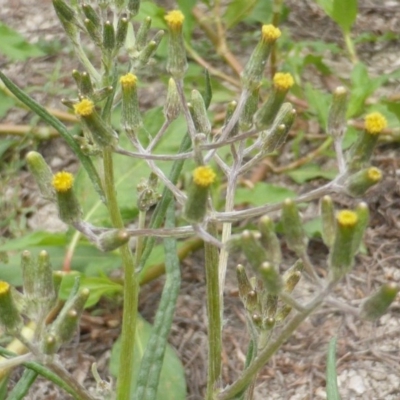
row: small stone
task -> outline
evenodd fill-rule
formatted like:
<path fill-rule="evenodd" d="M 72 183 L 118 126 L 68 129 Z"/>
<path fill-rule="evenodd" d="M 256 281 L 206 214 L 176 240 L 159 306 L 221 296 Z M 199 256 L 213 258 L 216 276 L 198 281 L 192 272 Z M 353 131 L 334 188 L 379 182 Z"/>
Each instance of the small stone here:
<path fill-rule="evenodd" d="M 348 388 L 360 395 L 364 393 L 366 389 L 363 380 L 360 375 L 356 375 L 351 377 L 348 383 Z"/>

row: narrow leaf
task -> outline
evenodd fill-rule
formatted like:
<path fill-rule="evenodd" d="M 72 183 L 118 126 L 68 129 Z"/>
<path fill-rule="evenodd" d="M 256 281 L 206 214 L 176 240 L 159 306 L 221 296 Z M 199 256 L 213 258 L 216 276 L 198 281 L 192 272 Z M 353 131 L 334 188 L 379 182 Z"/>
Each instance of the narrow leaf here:
<path fill-rule="evenodd" d="M 329 345 L 327 359 L 326 380 L 326 384 L 327 400 L 341 400 L 337 384 L 336 363 L 336 345 L 337 339 L 335 337 L 330 340 Z"/>

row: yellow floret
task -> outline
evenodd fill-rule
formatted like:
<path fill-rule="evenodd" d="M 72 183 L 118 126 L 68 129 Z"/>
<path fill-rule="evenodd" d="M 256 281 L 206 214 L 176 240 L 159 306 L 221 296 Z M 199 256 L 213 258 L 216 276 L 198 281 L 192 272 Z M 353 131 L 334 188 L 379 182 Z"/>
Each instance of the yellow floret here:
<path fill-rule="evenodd" d="M 355 226 L 358 220 L 358 217 L 356 213 L 352 211 L 348 210 L 341 210 L 337 215 L 337 220 L 339 224 L 340 225 L 344 227 L 351 227 Z"/>
<path fill-rule="evenodd" d="M 378 182 L 380 181 L 382 177 L 382 173 L 381 172 L 378 168 L 374 167 L 372 167 L 368 169 L 367 174 L 369 180 L 373 182 Z"/>
<path fill-rule="evenodd" d="M 72 188 L 74 179 L 72 174 L 68 172 L 62 171 L 63 172 L 59 172 L 54 175 L 52 180 L 52 184 L 54 188 L 57 192 L 65 192 L 71 189 Z"/>
<path fill-rule="evenodd" d="M 135 86 L 137 82 L 137 76 L 131 73 L 127 73 L 126 75 L 121 76 L 120 81 L 122 87 L 127 88 L 131 88 Z"/>
<path fill-rule="evenodd" d="M 215 172 L 209 167 L 207 166 L 201 166 L 196 168 L 193 172 L 193 180 L 195 184 L 199 186 L 206 187 L 210 186 L 215 180 L 216 176 Z"/>
<path fill-rule="evenodd" d="M 294 80 L 291 74 L 289 73 L 285 73 L 279 72 L 274 75 L 273 79 L 273 83 L 276 90 L 281 91 L 286 91 L 290 89 L 293 85 L 294 84 Z"/>
<path fill-rule="evenodd" d="M 378 112 L 374 112 L 369 114 L 365 117 L 365 129 L 368 133 L 373 134 L 378 134 L 382 132 L 387 126 L 387 122 L 386 118 L 380 113 Z"/>
<path fill-rule="evenodd" d="M 266 25 L 262 25 L 262 39 L 264 42 L 271 43 L 275 42 L 281 35 L 281 33 L 280 29 L 270 24 Z"/>
<path fill-rule="evenodd" d="M 4 281 L 0 281 L 0 295 L 7 294 L 10 289 L 10 285 L 6 282 Z"/>
<path fill-rule="evenodd" d="M 77 115 L 82 116 L 88 116 L 92 114 L 94 110 L 94 103 L 90 100 L 85 98 L 81 100 L 81 101 L 74 105 L 74 110 Z"/>
<path fill-rule="evenodd" d="M 177 30 L 181 28 L 183 24 L 184 18 L 185 18 L 183 14 L 180 10 L 173 10 L 166 14 L 164 18 L 166 21 L 168 25 L 171 30 Z"/>

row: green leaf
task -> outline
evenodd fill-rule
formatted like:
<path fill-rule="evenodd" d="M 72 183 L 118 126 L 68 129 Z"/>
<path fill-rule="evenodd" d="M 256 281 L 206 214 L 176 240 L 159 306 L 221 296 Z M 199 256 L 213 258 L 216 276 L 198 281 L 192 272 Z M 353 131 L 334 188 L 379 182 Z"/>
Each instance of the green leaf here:
<path fill-rule="evenodd" d="M 85 305 L 85 308 L 88 308 L 98 303 L 102 296 L 110 297 L 115 295 L 122 294 L 123 290 L 123 286 L 122 285 L 111 280 L 105 276 L 97 277 L 93 277 L 82 275 L 80 275 L 80 287 L 89 289 L 90 291 L 89 297 Z M 76 273 L 71 273 L 71 274 L 64 276 L 61 285 L 60 289 L 59 294 L 60 299 L 67 300 L 73 286 L 75 282 Z"/>
<path fill-rule="evenodd" d="M 43 56 L 44 54 L 40 48 L 36 45 L 28 43 L 20 34 L 1 22 L 0 23 L 0 35 L 1 39 L 0 54 L 2 54 L 8 58 L 13 61 L 23 61 L 31 57 Z"/>
<path fill-rule="evenodd" d="M 317 164 L 307 164 L 287 173 L 287 175 L 297 183 L 302 184 L 308 181 L 312 180 L 316 178 L 323 178 L 329 180 L 333 179 L 336 176 L 337 172 L 336 170 L 329 170 L 325 171 L 321 169 L 321 167 Z"/>
<path fill-rule="evenodd" d="M 251 22 L 258 22 L 263 24 L 272 19 L 272 1 L 270 0 L 258 0 L 255 6 L 251 12 L 246 19 L 247 20 Z"/>
<path fill-rule="evenodd" d="M 321 234 L 322 230 L 322 222 L 321 217 L 318 217 L 306 222 L 304 225 L 304 230 L 308 238 L 319 238 L 323 235 Z"/>
<path fill-rule="evenodd" d="M 357 0 L 316 0 L 316 2 L 334 22 L 336 22 L 344 33 L 349 33 L 356 19 L 358 10 L 357 9 Z"/>
<path fill-rule="evenodd" d="M 241 187 L 237 189 L 235 196 L 235 204 L 249 204 L 255 206 L 262 206 L 268 204 L 278 203 L 288 198 L 292 198 L 296 197 L 296 193 L 293 191 L 283 187 L 262 182 L 257 182 L 252 189 L 246 188 Z"/>
<path fill-rule="evenodd" d="M 339 25 L 343 32 L 348 33 L 350 32 L 351 28 L 354 23 L 356 19 L 358 10 L 357 9 L 357 0 L 333 0 L 333 6 L 331 18 Z"/>
<path fill-rule="evenodd" d="M 310 111 L 316 114 L 319 122 L 321 126 L 325 127 L 327 122 L 327 117 L 330 104 L 330 96 L 327 94 L 313 87 L 310 83 L 306 83 L 305 88 L 304 86 L 305 95 L 310 107 Z"/>
<path fill-rule="evenodd" d="M 2 139 L 2 140 L 0 143 L 0 159 L 1 159 L 5 152 L 13 146 L 16 142 L 16 140 L 10 139 Z M 0 101 L 1 103 L 1 98 Z"/>
<path fill-rule="evenodd" d="M 329 345 L 327 357 L 326 380 L 326 391 L 328 400 L 341 400 L 341 399 L 337 384 L 336 363 L 336 343 L 337 339 L 335 337 L 330 340 Z"/>
<path fill-rule="evenodd" d="M 7 95 L 2 91 L 0 91 L 0 118 L 3 118 L 11 108 L 15 105 L 15 101 L 11 97 Z"/>
<path fill-rule="evenodd" d="M 240 22 L 248 15 L 250 14 L 256 5 L 257 0 L 234 0 L 229 2 L 225 13 L 223 16 L 223 20 L 225 23 L 227 29 L 231 29 Z"/>
<path fill-rule="evenodd" d="M 157 400 L 184 400 L 186 397 L 186 385 L 183 366 L 172 347 L 167 345 L 164 357 L 158 389 Z M 152 327 L 147 321 L 139 317 L 137 321 L 134 349 L 134 362 L 136 367 L 132 379 L 136 388 L 136 384 L 138 369 L 145 349 L 151 333 Z M 112 349 L 110 361 L 110 371 L 114 377 L 118 377 L 118 373 L 120 353 L 120 339 L 118 339 Z"/>

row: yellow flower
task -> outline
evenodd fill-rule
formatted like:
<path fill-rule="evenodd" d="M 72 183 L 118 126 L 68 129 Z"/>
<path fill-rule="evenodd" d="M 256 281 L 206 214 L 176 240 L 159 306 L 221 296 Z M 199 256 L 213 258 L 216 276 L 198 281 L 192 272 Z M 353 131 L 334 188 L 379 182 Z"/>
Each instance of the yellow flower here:
<path fill-rule="evenodd" d="M 356 213 L 352 211 L 348 210 L 343 210 L 339 212 L 337 216 L 337 220 L 340 226 L 347 227 L 351 227 L 355 226 L 358 220 L 358 217 Z"/>
<path fill-rule="evenodd" d="M 271 43 L 275 42 L 281 35 L 281 33 L 280 29 L 270 24 L 266 25 L 262 25 L 262 39 L 264 42 Z"/>
<path fill-rule="evenodd" d="M 368 179 L 373 182 L 378 182 L 380 181 L 382 177 L 382 173 L 381 172 L 378 168 L 374 167 L 372 167 L 368 169 L 367 174 Z"/>
<path fill-rule="evenodd" d="M 0 281 L 0 295 L 7 294 L 10 289 L 10 285 L 6 282 L 4 281 Z"/>
<path fill-rule="evenodd" d="M 294 80 L 291 74 L 289 73 L 285 73 L 279 72 L 274 75 L 273 79 L 273 83 L 276 90 L 281 91 L 286 91 L 290 89 L 293 85 L 294 84 Z"/>
<path fill-rule="evenodd" d="M 184 19 L 185 18 L 183 14 L 180 10 L 173 10 L 166 14 L 164 18 L 166 21 L 170 29 L 173 30 L 177 31 L 178 30 L 182 27 Z"/>
<path fill-rule="evenodd" d="M 215 181 L 216 175 L 215 173 L 210 167 L 206 166 L 201 166 L 196 168 L 193 172 L 193 181 L 196 185 L 204 187 L 208 187 L 209 186 Z"/>
<path fill-rule="evenodd" d="M 54 175 L 52 180 L 52 184 L 54 188 L 57 192 L 65 192 L 71 189 L 72 188 L 74 179 L 72 174 L 68 172 L 62 171 L 63 172 L 59 172 Z"/>
<path fill-rule="evenodd" d="M 387 122 L 386 118 L 380 113 L 378 112 L 374 112 L 369 114 L 365 117 L 365 129 L 368 133 L 373 134 L 378 134 L 382 132 L 387 126 Z"/>
<path fill-rule="evenodd" d="M 131 73 L 127 73 L 126 75 L 121 76 L 120 81 L 122 87 L 125 88 L 131 88 L 135 86 L 137 82 L 137 76 Z"/>
<path fill-rule="evenodd" d="M 89 116 L 93 113 L 94 109 L 94 103 L 90 100 L 86 98 L 85 98 L 81 100 L 81 101 L 74 105 L 74 110 L 77 115 L 85 117 L 85 116 Z"/>

